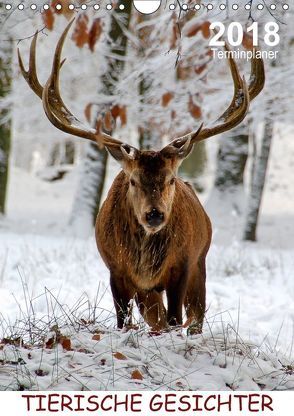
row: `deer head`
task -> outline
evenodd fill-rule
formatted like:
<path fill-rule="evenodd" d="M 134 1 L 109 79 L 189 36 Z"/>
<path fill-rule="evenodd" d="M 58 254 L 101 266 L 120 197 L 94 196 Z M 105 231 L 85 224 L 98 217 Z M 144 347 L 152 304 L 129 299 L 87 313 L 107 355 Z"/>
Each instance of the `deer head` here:
<path fill-rule="evenodd" d="M 261 58 L 256 58 L 255 53 L 251 63 L 251 73 L 249 85 L 240 75 L 236 63 L 230 54 L 228 59 L 234 86 L 234 95 L 230 105 L 220 117 L 210 126 L 205 127 L 201 125 L 197 130 L 186 135 L 175 139 L 160 151 L 141 151 L 102 132 L 85 126 L 71 113 L 64 103 L 60 95 L 59 84 L 59 73 L 65 61 L 60 59 L 64 42 L 72 24 L 73 19 L 65 29 L 57 43 L 50 76 L 44 87 L 38 81 L 36 69 L 36 52 L 37 32 L 31 44 L 30 50 L 29 71 L 25 69 L 18 49 L 18 56 L 21 72 L 30 87 L 42 101 L 44 110 L 51 123 L 59 129 L 70 134 L 95 142 L 106 147 L 109 152 L 121 165 L 127 177 L 129 186 L 128 191 L 128 197 L 138 221 L 148 233 L 157 232 L 168 223 L 173 203 L 177 181 L 177 170 L 181 163 L 191 152 L 195 143 L 229 130 L 241 123 L 248 112 L 250 102 L 258 95 L 263 88 L 265 79 L 263 62 Z M 229 51 L 227 43 L 224 48 Z"/>

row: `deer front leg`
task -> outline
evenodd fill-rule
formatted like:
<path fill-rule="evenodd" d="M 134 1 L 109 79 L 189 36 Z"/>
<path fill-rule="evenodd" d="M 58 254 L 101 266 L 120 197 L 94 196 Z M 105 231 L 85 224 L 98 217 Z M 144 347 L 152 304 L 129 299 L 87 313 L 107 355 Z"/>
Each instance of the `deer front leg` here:
<path fill-rule="evenodd" d="M 133 297 L 132 290 L 126 286 L 124 280 L 112 272 L 111 273 L 110 280 L 110 284 L 112 292 L 117 318 L 117 327 L 120 329 L 126 326 L 130 326 L 132 323 L 132 309 L 129 304 L 130 301 Z"/>
<path fill-rule="evenodd" d="M 171 268 L 168 280 L 167 281 L 166 291 L 168 307 L 167 312 L 167 321 L 169 325 L 174 326 L 178 325 L 182 325 L 182 311 L 185 293 L 186 293 L 187 275 L 187 262 L 183 261 L 181 265 Z"/>
<path fill-rule="evenodd" d="M 206 274 L 205 257 L 200 259 L 193 272 L 190 277 L 187 287 L 187 291 L 185 299 L 185 305 L 187 316 L 187 321 L 184 326 L 189 328 L 189 334 L 198 334 L 202 332 L 202 329 L 205 312 L 206 302 L 206 290 L 205 286 L 206 280 Z"/>
<path fill-rule="evenodd" d="M 167 324 L 166 319 L 166 311 L 164 306 L 162 297 L 162 293 L 155 290 L 149 291 L 143 291 L 137 292 L 136 299 L 137 304 L 141 314 L 147 324 L 151 327 L 153 331 L 159 331 L 166 328 Z"/>

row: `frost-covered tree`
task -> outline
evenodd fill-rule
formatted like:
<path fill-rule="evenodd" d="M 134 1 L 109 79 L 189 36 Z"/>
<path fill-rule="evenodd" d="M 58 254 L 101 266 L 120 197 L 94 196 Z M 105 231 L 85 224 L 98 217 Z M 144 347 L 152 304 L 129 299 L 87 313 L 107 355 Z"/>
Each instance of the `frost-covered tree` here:
<path fill-rule="evenodd" d="M 0 214 L 4 214 L 5 212 L 8 177 L 11 138 L 11 129 L 10 106 L 9 99 L 7 100 L 10 94 L 12 77 L 12 70 L 11 66 L 12 62 L 12 42 L 9 36 L 7 39 L 0 44 Z M 3 25 L 4 14 L 3 16 L 4 8 L 4 4 L 0 1 L 0 25 Z"/>
<path fill-rule="evenodd" d="M 257 241 L 257 231 L 258 221 L 261 209 L 262 198 L 266 180 L 266 176 L 270 155 L 270 151 L 274 136 L 275 128 L 275 124 L 280 121 L 281 123 L 286 125 L 293 122 L 290 109 L 294 98 L 294 90 L 293 86 L 294 80 L 294 74 L 292 69 L 294 64 L 294 32 L 292 23 L 294 15 L 294 11 L 290 10 L 282 13 L 281 22 L 288 29 L 283 31 L 279 45 L 279 53 L 277 59 L 271 62 L 269 69 L 268 93 L 266 94 L 265 109 L 261 139 L 257 150 L 255 153 L 255 159 L 253 165 L 250 190 L 249 194 L 243 234 L 244 240 Z"/>
<path fill-rule="evenodd" d="M 88 235 L 95 222 L 98 210 L 100 205 L 106 172 L 106 167 L 108 156 L 106 149 L 101 149 L 96 145 L 92 143 L 88 145 L 85 156 L 82 163 L 79 184 L 77 188 L 71 218 L 71 222 L 79 234 Z M 123 10 L 119 9 L 112 13 L 109 25 L 109 32 L 106 37 L 107 57 L 104 72 L 101 78 L 101 84 L 99 94 L 107 98 L 105 104 L 101 103 L 97 105 L 95 110 L 97 113 L 94 117 L 94 126 L 101 120 L 103 130 L 109 134 L 113 134 L 113 127 L 105 122 L 109 109 L 115 105 L 115 101 L 112 101 L 112 97 L 115 93 L 115 86 L 119 79 L 123 73 L 124 63 L 127 47 L 127 38 L 125 34 L 128 28 L 131 14 L 132 5 L 129 2 Z M 99 50 L 95 52 L 99 55 Z"/>

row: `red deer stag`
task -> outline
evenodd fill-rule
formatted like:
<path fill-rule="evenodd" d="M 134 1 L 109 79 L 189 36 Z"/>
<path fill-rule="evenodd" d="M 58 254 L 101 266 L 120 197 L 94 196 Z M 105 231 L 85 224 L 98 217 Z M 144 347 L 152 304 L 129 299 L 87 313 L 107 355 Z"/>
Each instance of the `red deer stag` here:
<path fill-rule="evenodd" d="M 122 170 L 114 180 L 107 197 L 98 215 L 96 225 L 96 237 L 98 248 L 102 257 L 110 271 L 110 283 L 117 315 L 118 328 L 131 324 L 131 313 L 130 300 L 135 299 L 141 314 L 153 330 L 161 330 L 170 325 L 181 325 L 183 304 L 186 310 L 187 320 L 193 332 L 201 332 L 205 310 L 205 289 L 206 271 L 205 260 L 211 241 L 211 223 L 191 186 L 176 176 L 179 166 L 192 150 L 195 143 L 231 129 L 241 123 L 247 113 L 250 103 L 264 87 L 264 67 L 262 59 L 254 57 L 251 62 L 251 74 L 249 86 L 240 75 L 233 57 L 229 54 L 228 60 L 234 84 L 234 95 L 230 105 L 211 127 L 200 126 L 197 130 L 174 140 L 160 151 L 141 151 L 102 132 L 83 126 L 68 109 L 60 96 L 59 83 L 59 72 L 65 60 L 61 61 L 61 51 L 72 21 L 64 31 L 56 47 L 51 74 L 44 87 L 38 81 L 35 58 L 37 33 L 31 43 L 29 65 L 29 71 L 25 70 L 19 53 L 19 64 L 23 75 L 28 84 L 42 101 L 45 113 L 52 124 L 64 132 L 104 145 L 112 156 L 121 164 Z M 163 291 L 167 295 L 167 311 L 163 302 Z"/>

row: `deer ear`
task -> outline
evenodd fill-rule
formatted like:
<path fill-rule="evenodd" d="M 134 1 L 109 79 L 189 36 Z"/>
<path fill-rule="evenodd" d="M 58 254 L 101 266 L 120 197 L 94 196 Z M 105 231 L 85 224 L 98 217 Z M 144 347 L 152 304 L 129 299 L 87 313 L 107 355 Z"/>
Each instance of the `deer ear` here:
<path fill-rule="evenodd" d="M 116 143 L 114 144 L 107 144 L 105 145 L 110 154 L 118 161 L 121 163 L 137 159 L 139 152 L 136 148 L 127 144 L 124 144 Z"/>
<path fill-rule="evenodd" d="M 182 160 L 186 158 L 189 155 L 193 148 L 193 143 L 191 143 L 191 135 L 190 137 L 184 136 L 186 137 L 179 138 L 175 140 L 161 150 L 161 154 L 165 157 L 170 158 L 176 158 Z"/>
<path fill-rule="evenodd" d="M 203 122 L 195 133 L 191 133 L 173 140 L 171 143 L 161 150 L 161 154 L 165 157 L 170 158 L 177 158 L 180 163 L 184 159 L 190 154 L 193 149 L 194 143 L 194 139 L 198 136 L 203 126 Z"/>

